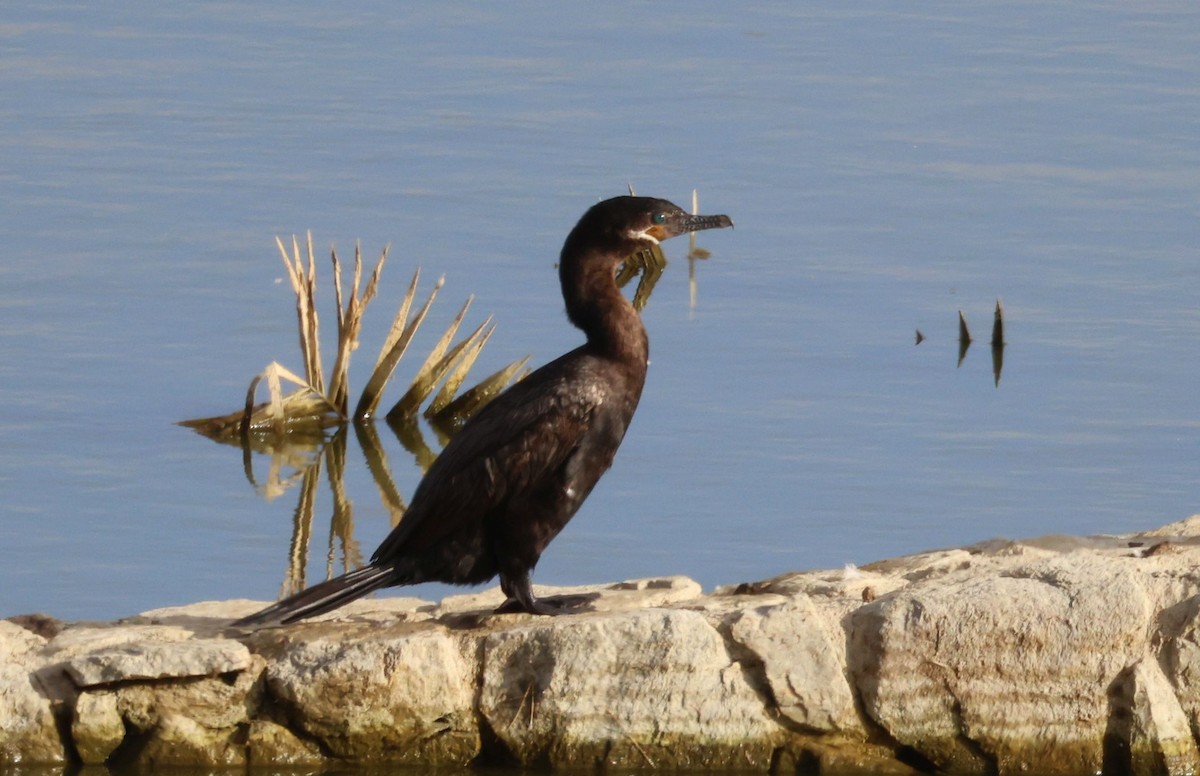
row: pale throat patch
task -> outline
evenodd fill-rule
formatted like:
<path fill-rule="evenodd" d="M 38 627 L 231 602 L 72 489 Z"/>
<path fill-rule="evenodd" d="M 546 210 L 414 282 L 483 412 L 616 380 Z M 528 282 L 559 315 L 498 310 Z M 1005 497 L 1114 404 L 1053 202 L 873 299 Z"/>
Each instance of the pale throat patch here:
<path fill-rule="evenodd" d="M 626 232 L 628 237 L 634 240 L 645 240 L 655 245 L 659 245 L 660 241 L 646 231 L 642 231 L 631 229 Z"/>

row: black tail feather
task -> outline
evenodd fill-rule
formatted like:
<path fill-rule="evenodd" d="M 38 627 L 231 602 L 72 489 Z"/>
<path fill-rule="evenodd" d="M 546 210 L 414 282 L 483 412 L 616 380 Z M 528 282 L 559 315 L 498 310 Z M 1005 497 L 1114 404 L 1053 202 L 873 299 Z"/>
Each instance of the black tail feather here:
<path fill-rule="evenodd" d="M 391 568 L 369 565 L 362 568 L 312 586 L 282 600 L 256 613 L 235 621 L 231 626 L 238 627 L 258 626 L 269 624 L 285 624 L 328 612 L 380 588 L 394 584 L 395 574 Z"/>

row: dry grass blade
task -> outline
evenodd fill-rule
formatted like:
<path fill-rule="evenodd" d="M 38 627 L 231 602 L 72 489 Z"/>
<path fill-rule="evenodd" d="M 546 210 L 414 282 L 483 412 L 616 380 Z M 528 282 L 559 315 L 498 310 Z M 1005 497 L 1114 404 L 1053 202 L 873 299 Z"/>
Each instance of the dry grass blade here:
<path fill-rule="evenodd" d="M 441 388 L 427 407 L 424 414 L 428 418 L 434 416 L 452 401 L 477 359 L 486 343 L 495 330 L 495 326 L 491 326 L 480 336 L 471 335 L 471 343 L 457 360 Z M 491 322 L 493 317 L 489 316 L 481 326 L 486 328 Z"/>
<path fill-rule="evenodd" d="M 335 249 L 331 248 L 330 254 L 333 276 L 333 282 L 335 297 L 335 305 L 337 313 L 337 318 L 339 342 L 344 325 L 344 317 L 345 309 L 343 301 L 343 292 L 340 260 L 337 257 Z M 357 242 L 355 256 L 356 264 L 360 263 L 360 257 Z"/>
<path fill-rule="evenodd" d="M 262 405 L 258 408 L 267 423 L 282 430 L 282 407 L 283 399 L 277 373 L 272 370 L 272 365 L 268 365 L 266 370 L 253 378 L 247 390 L 243 414 L 239 427 L 240 433 L 244 436 L 248 434 L 252 427 L 255 410 L 255 399 L 260 382 L 265 378 L 268 383 L 268 390 L 269 398 L 266 404 Z"/>
<path fill-rule="evenodd" d="M 393 323 L 386 337 L 377 362 L 382 361 L 385 355 L 392 349 L 404 330 L 404 325 L 407 320 L 412 303 L 414 301 L 420 277 L 421 271 L 418 266 L 414 272 L 399 309 L 394 317 Z M 441 278 L 435 286 L 433 294 L 435 295 L 442 285 L 445 278 Z M 374 284 L 376 279 L 374 277 L 371 284 Z"/>
<path fill-rule="evenodd" d="M 276 242 L 289 277 L 293 292 L 297 299 L 297 311 L 300 345 L 301 353 L 305 360 L 305 367 L 307 373 L 312 369 L 307 356 L 310 350 L 307 339 L 309 329 L 307 323 L 307 307 L 302 303 L 305 293 L 305 281 L 303 275 L 303 268 L 299 256 L 299 245 L 293 234 L 292 245 L 294 257 L 288 253 L 287 249 L 281 239 L 276 235 Z"/>
<path fill-rule="evenodd" d="M 420 406 L 428 397 L 435 387 L 452 369 L 481 334 L 485 324 L 481 324 L 466 338 L 458 343 L 434 363 L 429 362 L 439 349 L 435 348 L 413 381 L 408 391 L 388 414 L 389 420 L 399 416 L 415 417 Z"/>
<path fill-rule="evenodd" d="M 377 262 L 365 289 L 362 296 L 362 303 L 364 307 L 372 301 L 377 293 L 380 277 L 390 249 L 390 245 L 386 245 L 382 248 L 380 257 Z"/>
<path fill-rule="evenodd" d="M 285 380 L 299 387 L 315 393 L 318 391 L 313 385 L 274 360 L 264 370 L 259 377 L 265 377 L 270 384 L 278 385 L 280 380 Z"/>
<path fill-rule="evenodd" d="M 348 302 L 344 302 L 341 275 L 341 267 L 335 251 L 331 251 L 331 259 L 335 281 L 334 285 L 338 318 L 338 348 L 330 378 L 328 398 L 342 416 L 346 417 L 348 404 L 348 373 L 352 352 L 357 346 L 362 316 L 366 304 L 359 301 L 359 291 L 361 283 L 362 264 L 360 247 L 356 244 L 353 279 Z"/>
<path fill-rule="evenodd" d="M 313 255 L 311 233 L 307 235 L 308 266 L 306 271 L 297 238 L 292 239 L 292 256 L 289 255 L 281 240 L 277 236 L 276 241 L 288 273 L 296 299 L 300 347 L 304 360 L 307 382 L 320 393 L 324 393 L 324 381 L 320 355 L 319 336 L 319 322 L 315 305 L 315 260 Z"/>
<path fill-rule="evenodd" d="M 654 287 L 662 275 L 667 265 L 665 255 L 659 246 L 652 246 L 651 248 L 638 252 L 626 258 L 616 277 L 618 285 L 622 287 L 641 272 L 641 277 L 632 301 L 634 308 L 640 312 L 647 304 Z"/>
<path fill-rule="evenodd" d="M 473 296 L 470 296 L 429 354 L 413 379 L 409 389 L 386 415 L 391 420 L 408 416 L 415 416 L 421 404 L 428 396 L 448 368 L 443 357 L 447 350 L 473 300 Z M 460 352 L 463 342 L 453 350 Z"/>
<path fill-rule="evenodd" d="M 641 312 L 646 306 L 655 286 L 663 274 L 662 268 L 648 268 L 638 286 L 635 292 L 632 304 L 636 311 Z"/>
<path fill-rule="evenodd" d="M 354 414 L 355 420 L 363 420 L 374 414 L 386 386 L 396 366 L 399 362 L 416 332 L 424 320 L 444 282 L 444 278 L 440 278 L 422 307 L 407 324 L 403 324 L 414 298 L 419 275 L 419 270 L 414 275 L 400 309 L 397 314 L 374 369 L 362 393 Z"/>
<path fill-rule="evenodd" d="M 655 270 L 661 271 L 669 264 L 660 246 L 652 246 L 635 253 L 625 259 L 616 275 L 616 280 L 619 286 L 624 286 L 641 272 Z"/>
<path fill-rule="evenodd" d="M 304 302 L 307 310 L 308 333 L 306 339 L 309 348 L 305 353 L 306 363 L 309 367 L 308 379 L 310 384 L 316 388 L 318 393 L 325 394 L 324 372 L 320 353 L 319 320 L 316 307 L 316 263 L 311 232 L 307 232 L 307 249 L 308 267 L 306 281 L 304 285 L 306 290 Z"/>
<path fill-rule="evenodd" d="M 331 408 L 322 396 L 304 380 L 276 362 L 272 362 L 250 382 L 244 408 L 228 415 L 180 421 L 179 425 L 191 428 L 213 440 L 244 444 L 253 431 L 276 435 L 285 433 L 307 435 L 317 438 L 323 437 L 323 429 L 338 422 L 336 417 L 331 417 Z M 264 379 L 268 383 L 271 395 L 268 402 L 255 405 L 254 400 L 257 389 Z M 282 394 L 280 379 L 299 385 L 299 390 L 287 395 Z M 254 439 L 251 446 L 262 453 L 274 448 L 274 444 L 264 444 L 262 439 Z"/>
<path fill-rule="evenodd" d="M 250 382 L 243 410 L 227 416 L 186 421 L 180 424 L 193 428 L 211 438 L 229 440 L 236 437 L 244 439 L 252 432 L 265 432 L 276 435 L 307 431 L 320 434 L 323 429 L 337 424 L 338 420 L 330 404 L 303 379 L 276 362 L 272 362 Z M 267 402 L 255 406 L 254 401 L 257 388 L 265 379 L 270 397 Z M 299 385 L 300 389 L 289 394 L 283 394 L 281 384 L 284 380 Z"/>
<path fill-rule="evenodd" d="M 448 404 L 430 420 L 437 423 L 444 428 L 459 424 L 471 416 L 480 408 L 505 389 L 525 367 L 531 356 L 527 356 L 508 365 L 489 376 Z"/>
<path fill-rule="evenodd" d="M 237 445 L 261 453 L 270 453 L 282 450 L 281 443 L 301 447 L 309 443 L 318 444 L 325 442 L 326 429 L 339 423 L 336 415 L 326 412 L 327 404 L 324 399 L 307 391 L 299 391 L 283 397 L 284 415 L 295 414 L 295 418 L 289 417 L 285 423 L 273 425 L 260 415 L 252 417 L 251 426 L 247 434 L 242 429 L 245 412 L 241 409 L 228 415 L 179 421 L 179 425 L 187 427 L 215 441 Z M 267 409 L 265 403 L 254 407 L 255 411 Z M 286 440 L 280 437 L 286 434 Z"/>
<path fill-rule="evenodd" d="M 292 288 L 297 295 L 300 293 L 301 281 L 297 273 L 297 269 L 293 265 L 286 248 L 280 238 L 276 235 L 276 243 L 280 252 L 284 265 L 288 272 Z M 298 253 L 298 247 L 293 236 L 293 244 Z"/>
<path fill-rule="evenodd" d="M 308 231 L 304 244 L 293 234 L 290 247 L 277 235 L 276 243 L 294 293 L 304 377 L 299 378 L 274 363 L 250 383 L 243 410 L 229 415 L 180 422 L 216 440 L 230 442 L 240 441 L 245 449 L 274 450 L 287 435 L 324 440 L 329 428 L 343 425 L 349 418 L 347 411 L 350 388 L 349 370 L 352 352 L 358 348 L 365 310 L 378 293 L 381 274 L 389 249 L 384 247 L 369 278 L 365 278 L 361 245 L 356 243 L 352 278 L 343 286 L 344 267 L 335 250 L 329 251 L 337 314 L 337 352 L 329 375 L 323 373 L 316 296 L 316 262 L 312 233 Z M 442 385 L 426 415 L 439 415 L 452 403 L 493 331 L 491 317 L 464 340 L 452 345 L 473 300 L 470 296 L 415 374 L 410 387 L 388 416 L 395 424 L 397 416 L 416 420 L 420 406 Z M 445 281 L 441 277 L 421 307 L 412 315 L 421 271 L 416 269 L 353 415 L 359 421 L 375 414 L 383 392 L 419 328 L 423 324 Z M 271 394 L 267 402 L 255 405 L 255 394 L 265 380 Z M 295 382 L 301 388 L 286 395 L 281 388 L 280 380 Z"/>
<path fill-rule="evenodd" d="M 338 350 L 330 377 L 328 395 L 329 401 L 343 417 L 347 416 L 349 390 L 349 369 L 352 352 L 357 349 L 363 316 L 369 304 L 375 297 L 382 268 L 387 256 L 388 248 L 383 249 L 365 290 L 362 290 L 362 257 L 360 245 L 356 244 L 353 277 L 347 298 L 343 289 L 341 263 L 335 251 L 331 252 L 338 327 Z"/>

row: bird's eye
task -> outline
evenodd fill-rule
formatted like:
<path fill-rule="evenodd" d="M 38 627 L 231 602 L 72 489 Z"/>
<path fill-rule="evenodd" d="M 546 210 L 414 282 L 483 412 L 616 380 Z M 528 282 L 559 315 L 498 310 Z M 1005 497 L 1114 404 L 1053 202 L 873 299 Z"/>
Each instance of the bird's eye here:
<path fill-rule="evenodd" d="M 651 219 L 653 224 L 658 225 L 665 223 L 666 219 L 666 214 L 662 212 L 658 212 L 653 215 Z"/>

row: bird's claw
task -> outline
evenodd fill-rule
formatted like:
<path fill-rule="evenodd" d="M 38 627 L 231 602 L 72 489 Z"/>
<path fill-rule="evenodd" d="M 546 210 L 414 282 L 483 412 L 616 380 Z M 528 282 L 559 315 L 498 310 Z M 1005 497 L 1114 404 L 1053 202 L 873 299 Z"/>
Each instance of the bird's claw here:
<path fill-rule="evenodd" d="M 531 598 L 528 602 L 524 602 L 512 596 L 493 611 L 497 614 L 527 613 L 538 615 L 553 616 L 571 613 L 571 610 L 584 605 L 598 598 L 598 593 L 565 595 L 540 598 Z"/>

